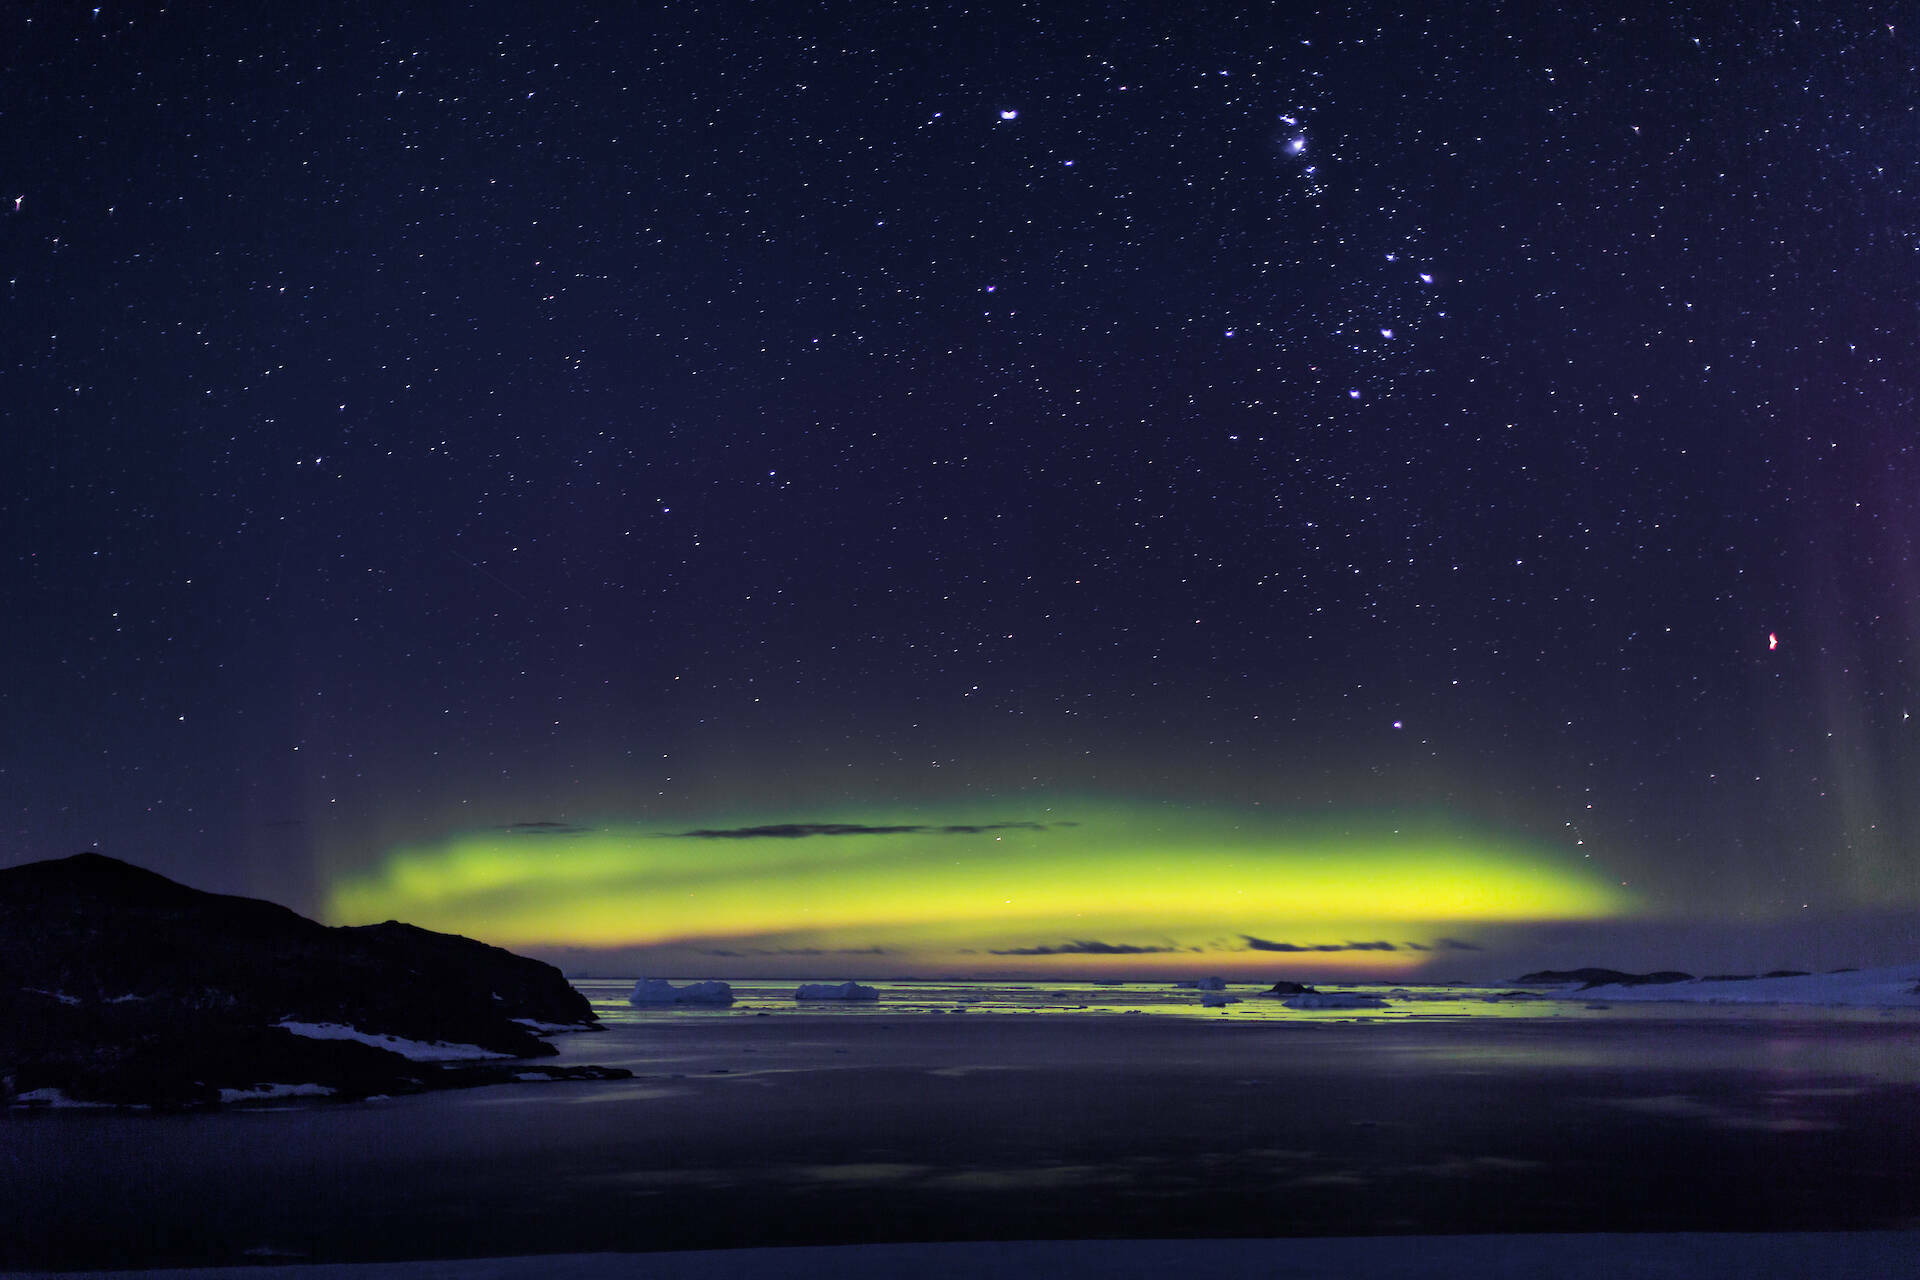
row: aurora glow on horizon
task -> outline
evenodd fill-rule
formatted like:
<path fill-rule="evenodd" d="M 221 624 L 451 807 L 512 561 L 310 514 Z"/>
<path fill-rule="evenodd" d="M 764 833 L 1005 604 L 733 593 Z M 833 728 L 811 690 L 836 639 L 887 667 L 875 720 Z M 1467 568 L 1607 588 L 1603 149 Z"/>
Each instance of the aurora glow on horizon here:
<path fill-rule="evenodd" d="M 777 964 L 866 973 L 1324 967 L 1497 977 L 1586 964 L 1712 972 L 1896 964 L 1920 953 L 1920 300 L 1915 29 L 1847 13 L 1408 10 L 1405 6 L 1063 6 L 717 5 L 474 10 L 455 24 L 400 6 L 334 23 L 305 7 L 0 7 L 8 315 L 1 597 L 0 865 L 98 849 L 192 884 L 342 921 L 394 916 L 556 956 L 632 954 L 684 977 Z"/>
<path fill-rule="evenodd" d="M 1317 971 L 1386 976 L 1409 975 L 1438 954 L 1481 949 L 1462 935 L 1477 927 L 1619 918 L 1637 910 L 1635 898 L 1576 857 L 1424 817 L 1300 820 L 1261 812 L 1082 801 L 1025 813 L 782 815 L 764 820 L 615 825 L 590 829 L 547 822 L 463 833 L 436 844 L 399 849 L 368 871 L 337 882 L 326 909 L 330 922 L 353 924 L 396 918 L 518 949 L 645 949 L 662 959 L 734 975 L 855 968 L 868 973 L 1155 972 L 1209 967 L 1262 975 L 1289 957 L 1312 961 Z"/>

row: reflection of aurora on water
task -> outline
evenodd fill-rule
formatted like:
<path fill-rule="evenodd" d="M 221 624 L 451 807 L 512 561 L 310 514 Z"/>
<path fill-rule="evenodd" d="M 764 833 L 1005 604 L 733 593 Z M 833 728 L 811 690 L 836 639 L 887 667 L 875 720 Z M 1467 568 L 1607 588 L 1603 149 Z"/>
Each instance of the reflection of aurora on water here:
<path fill-rule="evenodd" d="M 1455 936 L 1479 926 L 1614 918 L 1633 912 L 1633 898 L 1572 855 L 1425 817 L 1286 820 L 1257 811 L 1082 800 L 1031 813 L 837 814 L 565 828 L 533 827 L 463 833 L 436 844 L 397 849 L 373 869 L 335 882 L 326 914 L 340 924 L 396 918 L 509 946 L 678 947 L 726 960 L 881 952 L 893 967 L 1002 972 L 1060 956 L 1084 970 L 1172 970 L 1197 963 L 1267 968 L 1282 955 L 1310 956 L 1326 969 L 1389 975 L 1415 969 L 1435 951 L 1471 948 Z"/>

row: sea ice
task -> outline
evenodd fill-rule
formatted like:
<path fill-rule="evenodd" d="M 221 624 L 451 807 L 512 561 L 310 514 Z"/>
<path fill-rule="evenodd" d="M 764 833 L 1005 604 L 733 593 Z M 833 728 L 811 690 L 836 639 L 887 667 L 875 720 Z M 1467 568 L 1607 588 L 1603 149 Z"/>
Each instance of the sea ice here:
<path fill-rule="evenodd" d="M 298 1084 L 259 1084 L 246 1088 L 222 1088 L 219 1092 L 222 1103 L 253 1102 L 292 1097 L 333 1097 L 337 1091 L 330 1087 L 310 1082 Z"/>
<path fill-rule="evenodd" d="M 850 981 L 838 984 L 802 984 L 795 992 L 795 1000 L 873 1001 L 878 999 L 879 993 L 877 989 Z"/>
<path fill-rule="evenodd" d="M 58 1088 L 45 1087 L 19 1093 L 14 1100 L 15 1105 L 63 1108 L 110 1108 L 116 1104 L 75 1100 Z"/>
<path fill-rule="evenodd" d="M 1202 988 L 1201 1003 L 1203 1007 L 1220 1007 L 1241 1002 L 1240 998 L 1227 994 L 1223 991 Z"/>
<path fill-rule="evenodd" d="M 633 1006 L 683 1005 L 723 1006 L 732 1004 L 734 998 L 730 984 L 723 981 L 695 982 L 682 987 L 674 987 L 669 981 L 657 979 L 640 979 L 635 985 L 628 999 Z"/>
<path fill-rule="evenodd" d="M 1389 1002 L 1383 998 L 1359 993 L 1341 992 L 1313 992 L 1294 996 L 1282 1002 L 1285 1008 L 1306 1010 L 1380 1008 L 1390 1007 Z"/>

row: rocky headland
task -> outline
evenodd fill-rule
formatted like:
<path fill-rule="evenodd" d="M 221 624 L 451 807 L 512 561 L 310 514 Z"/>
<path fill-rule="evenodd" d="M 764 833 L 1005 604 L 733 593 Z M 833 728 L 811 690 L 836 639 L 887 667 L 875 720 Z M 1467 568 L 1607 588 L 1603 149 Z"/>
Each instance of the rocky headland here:
<path fill-rule="evenodd" d="M 624 1077 L 621 1069 L 545 1066 L 525 1061 L 558 1053 L 539 1033 L 598 1030 L 596 1014 L 556 968 L 476 941 L 395 922 L 359 927 L 326 927 L 272 902 L 203 892 L 108 856 L 84 854 L 0 870 L 0 1105 L 117 1104 L 179 1109 L 292 1094 L 348 1099 L 513 1081 Z"/>
<path fill-rule="evenodd" d="M 1521 984 L 1550 984 L 1563 985 L 1579 983 L 1583 989 L 1601 986 L 1631 986 L 1662 985 L 1694 981 L 1694 975 L 1678 971 L 1664 971 L 1636 974 L 1601 967 L 1585 967 L 1566 971 L 1544 970 L 1522 975 L 1515 981 Z"/>

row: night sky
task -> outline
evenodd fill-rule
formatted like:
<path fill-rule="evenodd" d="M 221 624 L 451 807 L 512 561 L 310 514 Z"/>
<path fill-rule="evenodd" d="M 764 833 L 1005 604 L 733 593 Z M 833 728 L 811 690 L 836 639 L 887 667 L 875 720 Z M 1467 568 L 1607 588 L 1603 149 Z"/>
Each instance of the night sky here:
<path fill-rule="evenodd" d="M 1537 962 L 1714 966 L 1886 964 L 1920 951 L 1920 139 L 1920 47 L 1892 5 L 1698 7 L 1623 18 L 1616 7 L 1446 6 L 1447 16 L 1285 5 L 553 4 L 394 12 L 371 6 L 10 5 L 0 16 L 0 597 L 0 864 L 100 849 L 205 888 L 265 896 L 339 923 L 399 916 L 543 953 L 687 975 L 1134 971 L 1508 973 Z"/>

